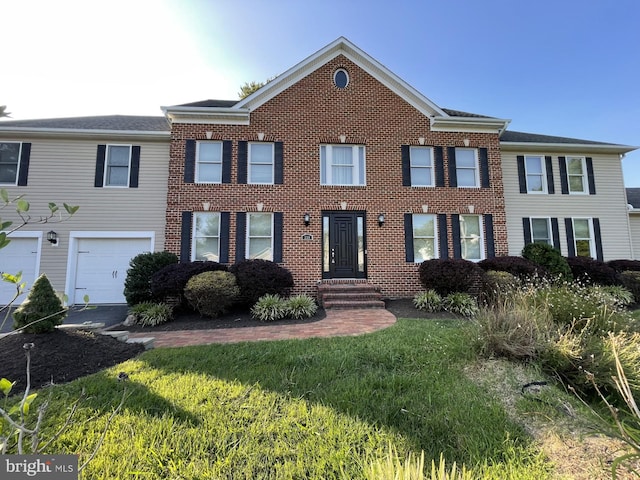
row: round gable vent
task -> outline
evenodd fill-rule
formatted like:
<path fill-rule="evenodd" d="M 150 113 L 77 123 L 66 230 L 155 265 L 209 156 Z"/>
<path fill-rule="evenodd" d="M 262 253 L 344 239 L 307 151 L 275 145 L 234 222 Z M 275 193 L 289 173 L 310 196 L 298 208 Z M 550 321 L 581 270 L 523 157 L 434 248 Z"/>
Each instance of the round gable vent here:
<path fill-rule="evenodd" d="M 337 69 L 334 73 L 333 78 L 334 84 L 340 89 L 346 88 L 349 83 L 349 76 L 346 70 L 342 69 Z"/>

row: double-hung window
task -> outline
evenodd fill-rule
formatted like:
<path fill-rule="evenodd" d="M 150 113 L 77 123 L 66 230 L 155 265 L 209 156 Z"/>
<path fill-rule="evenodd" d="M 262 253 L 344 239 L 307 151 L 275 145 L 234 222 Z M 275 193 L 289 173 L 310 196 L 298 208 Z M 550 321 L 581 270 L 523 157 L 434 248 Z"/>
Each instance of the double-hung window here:
<path fill-rule="evenodd" d="M 273 261 L 273 255 L 274 247 L 273 242 L 274 238 L 273 233 L 273 214 L 269 213 L 247 213 L 247 229 L 246 250 L 248 259 L 260 259 Z"/>
<path fill-rule="evenodd" d="M 482 231 L 482 226 L 481 217 L 478 215 L 459 215 L 460 231 L 460 247 L 461 258 L 472 261 L 478 261 L 484 259 L 484 241 Z"/>
<path fill-rule="evenodd" d="M 196 261 L 213 261 L 220 262 L 220 213 L 216 212 L 194 212 L 193 233 L 192 237 L 193 241 L 191 260 Z"/>
<path fill-rule="evenodd" d="M 573 233 L 575 248 L 575 252 L 576 256 L 583 256 L 597 258 L 594 236 L 593 222 L 591 218 L 572 218 L 573 228 Z"/>
<path fill-rule="evenodd" d="M 412 218 L 413 234 L 413 240 L 414 262 L 418 263 L 438 257 L 437 246 L 437 228 L 436 215 L 428 214 L 413 214 Z"/>
<path fill-rule="evenodd" d="M 546 176 L 546 171 L 545 158 L 542 156 L 525 156 L 526 181 L 527 189 L 527 193 L 547 193 Z"/>
<path fill-rule="evenodd" d="M 0 184 L 11 184 L 15 185 L 18 177 L 19 163 L 21 152 L 21 143 L 17 142 L 0 142 Z"/>
<path fill-rule="evenodd" d="M 581 194 L 588 193 L 587 186 L 588 185 L 586 173 L 585 157 L 567 157 L 566 160 L 568 184 L 570 194 Z"/>
<path fill-rule="evenodd" d="M 107 145 L 106 159 L 105 163 L 104 182 L 104 186 L 121 187 L 128 187 L 129 183 L 131 162 L 131 146 L 127 145 Z"/>
<path fill-rule="evenodd" d="M 434 186 L 434 180 L 433 149 L 429 147 L 417 147 L 411 146 L 410 151 L 411 186 Z"/>
<path fill-rule="evenodd" d="M 479 187 L 479 174 L 477 154 L 476 149 L 466 148 L 456 148 L 455 152 L 456 171 L 457 187 Z"/>
<path fill-rule="evenodd" d="M 545 243 L 553 246 L 553 242 L 552 233 L 551 223 L 549 218 L 530 218 L 531 230 L 531 239 L 533 243 Z"/>
<path fill-rule="evenodd" d="M 321 185 L 339 185 L 350 186 L 365 185 L 365 150 L 364 146 L 351 145 L 322 145 L 320 148 L 320 161 Z"/>
<path fill-rule="evenodd" d="M 198 183 L 222 183 L 222 142 L 198 142 L 196 149 L 196 162 L 195 181 Z"/>
<path fill-rule="evenodd" d="M 249 143 L 248 183 L 257 184 L 274 184 L 274 143 Z"/>

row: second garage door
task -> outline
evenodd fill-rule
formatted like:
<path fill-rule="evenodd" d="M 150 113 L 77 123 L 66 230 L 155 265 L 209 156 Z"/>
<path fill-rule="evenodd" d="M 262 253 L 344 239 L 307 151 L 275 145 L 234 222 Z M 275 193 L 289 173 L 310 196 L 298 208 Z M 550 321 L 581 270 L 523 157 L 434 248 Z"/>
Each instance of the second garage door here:
<path fill-rule="evenodd" d="M 26 294 L 33 284 L 38 274 L 38 253 L 40 242 L 39 238 L 33 237 L 23 238 L 15 236 L 11 236 L 11 241 L 7 246 L 0 250 L 0 272 L 5 272 L 11 274 L 15 274 L 22 270 L 22 281 L 26 284 L 23 294 L 19 296 L 13 305 L 18 305 L 26 298 Z M 16 285 L 0 281 L 0 305 L 5 305 L 10 302 L 14 298 L 16 291 Z"/>
<path fill-rule="evenodd" d="M 89 298 L 91 304 L 126 303 L 123 291 L 130 260 L 137 255 L 151 250 L 151 238 L 77 238 L 77 250 L 74 303 L 83 305 L 86 294 Z"/>

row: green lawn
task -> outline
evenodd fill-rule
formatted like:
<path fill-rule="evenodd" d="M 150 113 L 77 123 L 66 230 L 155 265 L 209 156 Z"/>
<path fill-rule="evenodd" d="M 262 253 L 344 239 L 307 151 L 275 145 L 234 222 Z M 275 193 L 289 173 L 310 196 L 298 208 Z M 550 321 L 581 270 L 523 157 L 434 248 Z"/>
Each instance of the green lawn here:
<path fill-rule="evenodd" d="M 55 389 L 50 419 L 59 426 L 65 415 L 65 406 L 84 388 L 89 397 L 79 412 L 79 424 L 62 436 L 50 450 L 59 453 L 81 453 L 81 463 L 95 446 L 109 413 L 108 407 L 117 404 L 125 386 L 131 394 L 122 412 L 116 417 L 97 455 L 82 478 L 109 479 L 144 478 L 195 478 L 300 479 L 363 478 L 363 466 L 384 455 L 391 443 L 403 458 L 409 451 L 419 455 L 424 450 L 427 463 L 443 454 L 447 462 L 463 463 L 488 478 L 545 478 L 549 468 L 521 428 L 509 420 L 497 398 L 470 382 L 461 369 L 476 357 L 469 345 L 465 322 L 400 319 L 392 328 L 365 336 L 220 345 L 153 350 L 111 369 Z M 130 376 L 128 382 L 118 382 L 116 377 L 122 370 Z"/>

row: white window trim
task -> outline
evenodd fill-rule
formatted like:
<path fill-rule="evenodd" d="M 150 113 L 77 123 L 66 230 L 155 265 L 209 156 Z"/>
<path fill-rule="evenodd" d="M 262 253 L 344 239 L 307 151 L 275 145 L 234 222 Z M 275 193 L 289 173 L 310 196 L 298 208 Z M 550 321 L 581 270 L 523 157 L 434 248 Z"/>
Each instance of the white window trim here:
<path fill-rule="evenodd" d="M 547 224 L 547 230 L 549 235 L 548 240 L 549 245 L 553 246 L 553 227 L 551 223 L 551 217 L 530 217 L 529 222 L 531 234 L 531 239 L 532 243 L 535 243 L 533 224 L 533 220 L 545 220 Z"/>
<path fill-rule="evenodd" d="M 483 220 L 483 216 L 481 215 L 464 214 L 459 216 L 459 221 L 464 217 L 473 217 L 478 218 L 479 230 L 480 233 L 479 238 L 480 258 L 467 258 L 465 259 L 474 262 L 478 262 L 486 258 L 485 249 L 484 229 Z M 463 234 L 462 226 L 460 226 L 460 246 L 461 258 L 465 258 L 462 255 L 462 241 L 468 238 L 470 239 L 474 237 L 464 237 Z"/>
<path fill-rule="evenodd" d="M 266 142 L 250 142 L 248 145 L 248 165 L 247 180 L 248 184 L 265 185 L 273 185 L 275 177 L 275 144 Z M 271 145 L 271 160 L 269 163 L 259 162 L 252 162 L 252 158 L 251 151 L 253 145 Z M 254 165 L 271 165 L 271 182 L 255 182 L 251 181 L 252 167 Z"/>
<path fill-rule="evenodd" d="M 439 244 L 438 239 L 439 239 L 438 230 L 438 218 L 436 214 L 412 214 L 412 224 L 415 225 L 415 217 L 422 216 L 428 216 L 433 218 L 434 230 L 433 240 L 434 242 L 434 259 L 440 258 Z M 416 236 L 415 231 L 415 226 L 412 229 L 412 246 L 415 252 L 415 239 L 429 239 L 432 237 L 424 236 Z M 414 258 L 414 263 L 421 263 L 425 260 L 423 259 L 418 260 Z"/>
<path fill-rule="evenodd" d="M 456 161 L 456 183 L 458 188 L 480 188 L 479 162 L 478 153 L 477 149 L 471 148 L 455 147 L 456 155 L 457 159 L 457 152 L 462 151 L 472 151 L 474 155 L 474 168 L 473 166 L 474 174 L 474 181 L 475 185 L 471 186 L 460 186 L 458 179 L 458 170 L 471 170 L 471 167 L 460 167 Z"/>
<path fill-rule="evenodd" d="M 251 259 L 250 254 L 250 241 L 252 238 L 259 239 L 270 238 L 270 242 L 271 258 L 265 259 L 268 260 L 273 261 L 274 247 L 274 217 L 273 213 L 257 212 L 247 212 L 246 230 L 245 249 L 245 255 L 246 259 Z M 251 216 L 254 215 L 269 215 L 270 217 L 271 234 L 269 237 L 265 236 L 250 236 L 250 230 Z"/>
<path fill-rule="evenodd" d="M 131 173 L 132 149 L 132 144 L 107 144 L 105 154 L 105 162 L 103 176 L 104 179 L 103 184 L 103 188 L 129 188 L 130 179 Z M 108 184 L 109 178 L 108 171 L 109 173 L 109 169 L 110 149 L 113 147 L 129 147 L 129 155 L 127 169 L 127 178 L 126 185 L 116 185 Z"/>
<path fill-rule="evenodd" d="M 588 195 L 589 193 L 588 179 L 586 165 L 586 158 L 583 156 L 569 156 L 565 157 L 567 176 L 567 187 L 570 195 Z M 582 175 L 570 174 L 569 171 L 569 159 L 578 159 L 581 161 Z M 576 177 L 581 175 L 582 179 L 583 191 L 571 191 L 571 177 Z"/>
<path fill-rule="evenodd" d="M 577 238 L 576 235 L 575 220 L 585 220 L 588 222 L 589 232 L 590 237 L 588 238 L 590 247 L 590 254 L 591 258 L 597 258 L 597 255 L 595 241 L 595 234 L 593 224 L 593 218 L 589 217 L 572 217 L 572 222 L 574 250 L 576 256 L 578 256 L 577 240 L 588 240 L 585 238 Z"/>
<path fill-rule="evenodd" d="M 223 143 L 220 141 L 196 141 L 195 164 L 195 183 L 204 184 L 222 184 L 223 155 Z M 220 161 L 218 162 L 200 161 L 200 144 L 215 144 L 219 145 L 220 149 Z M 213 181 L 206 181 L 200 180 L 200 164 L 220 165 L 221 179 L 219 182 Z"/>
<path fill-rule="evenodd" d="M 196 254 L 195 250 L 196 242 L 197 238 L 218 238 L 218 252 L 210 252 L 216 254 L 218 259 L 214 261 L 219 262 L 220 256 L 220 242 L 221 234 L 220 227 L 221 217 L 220 212 L 194 212 L 192 222 L 191 244 L 191 248 L 190 257 L 191 261 L 196 261 Z M 196 217 L 199 216 L 206 216 L 209 215 L 217 215 L 218 219 L 218 236 L 202 236 L 196 237 L 196 224 L 197 226 Z"/>
<path fill-rule="evenodd" d="M 330 144 L 322 144 L 320 147 L 320 166 L 322 170 L 322 148 L 325 147 L 326 154 L 325 165 L 326 170 L 325 172 L 326 183 L 320 183 L 324 186 L 354 186 L 358 187 L 362 186 L 366 186 L 367 182 L 366 175 L 366 149 L 364 145 Z M 334 147 L 339 147 L 341 148 L 348 147 L 352 148 L 352 157 L 353 179 L 358 181 L 362 175 L 363 183 L 358 183 L 340 184 L 332 182 L 333 150 Z M 360 149 L 362 149 L 363 157 L 363 172 L 360 171 L 360 165 L 359 156 Z M 322 171 L 321 173 L 321 180 L 322 178 Z"/>
<path fill-rule="evenodd" d="M 411 186 L 414 187 L 432 188 L 435 187 L 435 169 L 434 152 L 432 147 L 410 146 L 409 148 L 410 166 L 409 164 L 410 171 L 414 168 L 429 170 L 429 178 L 430 184 L 418 184 L 414 183 L 414 179 L 412 174 L 410 174 L 411 180 Z M 431 160 L 431 167 L 419 166 L 414 166 L 412 162 L 413 162 L 413 158 L 412 154 L 413 150 L 428 150 Z"/>
<path fill-rule="evenodd" d="M 5 144 L 19 144 L 19 149 L 17 159 L 17 163 L 16 174 L 14 182 L 0 182 L 0 185 L 7 186 L 17 186 L 20 175 L 20 170 L 22 166 L 21 163 L 22 152 L 23 142 L 15 141 L 0 141 L 0 143 Z"/>
<path fill-rule="evenodd" d="M 545 157 L 541 155 L 525 155 L 525 177 L 527 192 L 529 194 L 548 194 L 546 163 Z M 528 178 L 530 174 L 527 170 L 527 158 L 540 158 L 541 166 L 541 171 L 540 175 L 542 178 L 542 191 L 531 190 L 529 186 L 529 180 Z M 531 175 L 539 175 L 535 173 L 531 173 Z"/>

